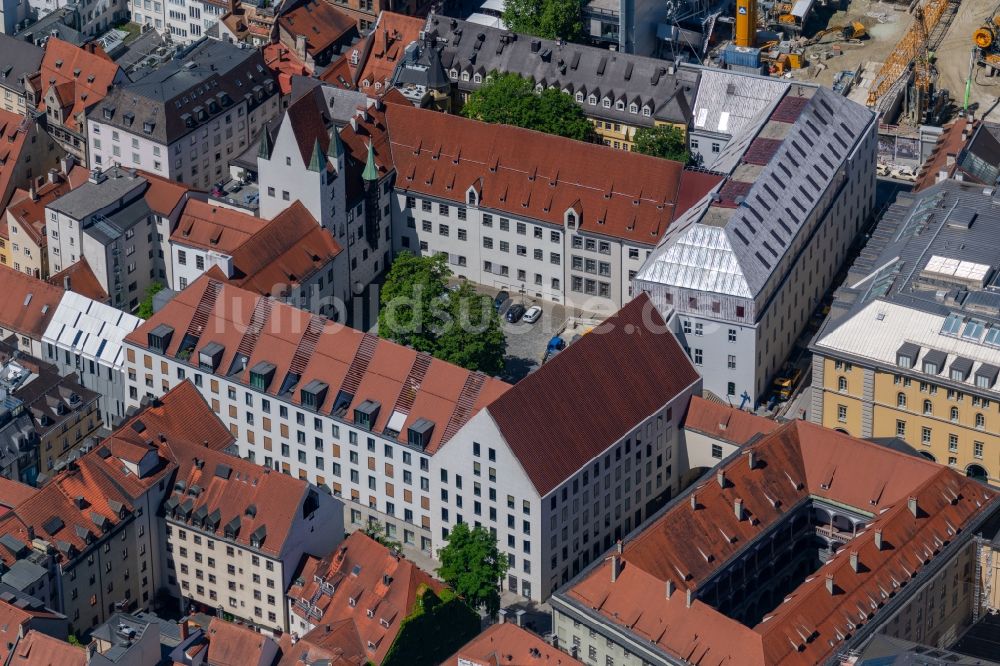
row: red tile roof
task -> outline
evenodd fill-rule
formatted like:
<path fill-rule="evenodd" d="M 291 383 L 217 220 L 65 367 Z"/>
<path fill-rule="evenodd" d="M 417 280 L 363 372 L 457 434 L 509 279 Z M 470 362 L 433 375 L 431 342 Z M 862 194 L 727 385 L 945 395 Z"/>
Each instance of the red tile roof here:
<path fill-rule="evenodd" d="M 286 111 L 287 125 L 284 118 L 281 124 L 289 127 L 293 130 L 299 149 L 303 167 L 309 167 L 317 142 L 324 157 L 328 154 L 329 145 L 331 138 L 331 131 L 327 129 L 327 125 L 319 106 L 322 94 L 319 88 L 314 89 L 293 102 Z"/>
<path fill-rule="evenodd" d="M 48 282 L 53 285 L 65 288 L 67 277 L 69 280 L 69 290 L 99 302 L 108 303 L 109 297 L 85 258 L 81 258 L 79 261 L 50 276 Z"/>
<path fill-rule="evenodd" d="M 42 248 L 47 248 L 45 209 L 51 202 L 69 192 L 73 187 L 70 181 L 57 174 L 55 182 L 46 182 L 34 192 L 34 198 L 30 191 L 20 188 L 16 189 L 13 194 L 6 210 L 8 224 L 12 221 L 16 223 L 20 230 L 31 239 L 34 244 Z"/>
<path fill-rule="evenodd" d="M 320 78 L 325 81 L 341 87 L 361 90 L 372 95 L 379 95 L 386 89 L 397 64 L 401 61 L 405 50 L 408 45 L 418 39 L 425 23 L 424 18 L 386 11 L 382 11 L 368 36 L 356 44 L 326 70 Z M 358 53 L 357 64 L 353 63 L 353 52 Z M 377 81 L 381 84 L 378 88 L 374 87 Z"/>
<path fill-rule="evenodd" d="M 13 654 L 6 666 L 86 666 L 87 662 L 86 650 L 82 647 L 71 645 L 67 642 L 51 637 L 36 630 L 31 630 L 12 649 Z"/>
<path fill-rule="evenodd" d="M 34 487 L 4 477 L 0 477 L 0 506 L 13 508 L 17 506 L 27 499 L 37 494 L 38 489 Z"/>
<path fill-rule="evenodd" d="M 642 294 L 488 406 L 489 413 L 541 496 L 545 495 L 652 414 L 699 381 L 699 377 L 680 345 L 646 295 Z"/>
<path fill-rule="evenodd" d="M 950 178 L 958 168 L 955 159 L 966 145 L 968 140 L 973 134 L 978 123 L 968 118 L 958 118 L 945 126 L 943 132 L 938 138 L 932 151 L 918 173 L 913 191 L 917 192 L 927 188 L 936 183 L 940 172 L 945 171 Z M 952 164 L 948 164 L 949 155 L 952 159 Z M 974 177 L 969 179 L 975 181 Z"/>
<path fill-rule="evenodd" d="M 0 266 L 0 286 L 5 297 L 0 298 L 0 328 L 6 329 L 39 341 L 64 293 L 63 289 L 5 266 Z"/>
<path fill-rule="evenodd" d="M 266 653 L 268 643 L 274 642 L 272 638 L 241 625 L 225 621 L 219 618 L 212 618 L 205 635 L 208 644 L 204 663 L 211 666 L 256 666 L 262 663 L 262 658 Z"/>
<path fill-rule="evenodd" d="M 427 418 L 435 424 L 427 452 L 432 454 L 443 444 L 446 427 L 453 418 L 459 426 L 509 388 L 504 382 L 419 354 L 414 350 L 323 319 L 310 313 L 202 275 L 144 324 L 128 335 L 126 342 L 147 350 L 149 332 L 162 323 L 175 329 L 165 355 L 174 359 L 201 299 L 215 303 L 190 358 L 212 341 L 225 346 L 217 373 L 227 375 L 236 358 L 245 326 L 236 322 L 249 322 L 256 308 L 263 323 L 255 341 L 248 338 L 246 368 L 232 378 L 249 386 L 250 369 L 263 360 L 277 366 L 266 393 L 278 396 L 299 345 L 314 346 L 302 363 L 300 379 L 286 398 L 295 404 L 302 402 L 300 389 L 316 379 L 330 387 L 317 411 L 330 415 L 342 388 L 350 394 L 341 418 L 352 422 L 355 407 L 368 399 L 382 404 L 372 430 L 383 433 L 395 410 L 405 416 L 397 439 L 406 442 L 407 428 L 419 418 Z M 356 388 L 344 384 L 348 370 L 353 367 L 361 376 Z M 469 401 L 473 408 L 465 410 L 457 403 Z"/>
<path fill-rule="evenodd" d="M 144 199 L 151 210 L 163 216 L 169 216 L 187 193 L 191 191 L 190 186 L 144 171 L 137 171 L 149 184 L 144 194 Z"/>
<path fill-rule="evenodd" d="M 6 664 L 9 656 L 19 639 L 29 631 L 28 626 L 33 617 L 31 614 L 8 603 L 0 601 L 0 663 Z"/>
<path fill-rule="evenodd" d="M 441 666 L 463 666 L 471 663 L 477 666 L 584 666 L 582 662 L 553 647 L 536 635 L 514 624 L 508 623 L 493 625 L 470 641 L 451 657 L 444 662 Z"/>
<path fill-rule="evenodd" d="M 693 396 L 689 404 L 684 424 L 685 429 L 695 431 L 737 445 L 742 445 L 758 434 L 767 434 L 778 428 L 779 424 L 775 421 L 705 399 L 699 396 Z"/>
<path fill-rule="evenodd" d="M 290 634 L 283 634 L 280 643 L 282 657 L 277 666 L 303 666 L 303 664 L 324 664 L 324 666 L 365 666 L 370 663 L 367 652 L 352 618 L 332 622 L 322 622 L 304 637 L 293 642 Z"/>
<path fill-rule="evenodd" d="M 293 47 L 295 36 L 300 35 L 306 37 L 306 52 L 314 58 L 344 39 L 357 28 L 355 20 L 324 0 L 307 0 L 302 4 L 281 16 L 277 21 L 280 28 L 292 35 L 293 43 L 286 46 Z"/>
<path fill-rule="evenodd" d="M 419 594 L 428 588 L 440 593 L 444 586 L 409 560 L 395 555 L 386 547 L 359 531 L 354 531 L 336 551 L 322 560 L 311 556 L 304 558 L 295 582 L 288 591 L 288 597 L 296 602 L 292 610 L 314 625 L 321 623 L 333 625 L 351 619 L 372 663 L 381 663 L 397 635 L 402 622 L 413 610 Z M 302 606 L 303 601 L 322 612 L 322 619 L 317 622 Z M 333 586 L 333 594 L 323 593 L 318 579 Z M 307 642 L 322 626 L 303 637 Z"/>
<path fill-rule="evenodd" d="M 265 227 L 267 221 L 240 211 L 210 202 L 190 198 L 185 204 L 179 220 L 170 237 L 171 242 L 179 243 L 186 246 L 230 255 L 256 232 Z"/>
<path fill-rule="evenodd" d="M 293 76 L 307 76 L 311 73 L 309 68 L 302 62 L 294 51 L 280 43 L 271 43 L 264 47 L 263 52 L 265 63 L 277 76 L 282 96 L 291 94 Z"/>
<path fill-rule="evenodd" d="M 689 177 L 680 163 L 505 125 L 489 124 L 402 104 L 386 104 L 385 118 L 398 189 L 464 203 L 469 188 L 478 190 L 482 206 L 563 227 L 565 211 L 575 207 L 580 217 L 580 230 L 652 246 L 660 240 L 670 223 L 684 211 L 680 200 L 697 201 L 721 180 L 717 176 L 701 173 Z M 380 145 L 376 139 L 376 157 Z"/>
<path fill-rule="evenodd" d="M 92 44 L 84 47 L 79 47 L 55 37 L 51 37 L 46 40 L 45 50 L 38 79 L 41 90 L 39 110 L 45 111 L 44 97 L 50 86 L 56 85 L 59 99 L 67 109 L 65 125 L 71 129 L 82 131 L 77 122 L 79 115 L 99 102 L 106 96 L 120 70 L 118 65 L 108 57 L 100 47 Z"/>
<path fill-rule="evenodd" d="M 725 489 L 713 477 L 672 505 L 639 534 L 624 544 L 621 573 L 611 581 L 612 557 L 598 564 L 562 595 L 604 616 L 605 620 L 675 656 L 697 663 L 756 665 L 804 665 L 824 662 L 854 630 L 847 625 L 872 622 L 871 600 L 913 578 L 959 530 L 997 500 L 997 492 L 936 463 L 885 448 L 802 421 L 792 421 L 745 448 L 743 455 L 723 466 Z M 699 587 L 769 528 L 786 518 L 794 506 L 813 497 L 875 517 L 816 574 L 807 579 L 752 628 L 730 618 L 698 598 Z M 877 529 L 891 547 L 879 549 L 874 543 Z M 850 563 L 851 553 L 857 553 L 862 566 L 856 573 Z M 745 517 L 737 518 L 733 504 L 741 499 Z M 827 591 L 827 576 L 832 574 L 835 595 Z M 917 516 L 910 511 L 908 498 L 916 498 Z M 667 580 L 677 591 L 667 597 Z M 688 608 L 687 589 L 696 596 Z M 752 451 L 754 467 L 747 464 Z"/>
<path fill-rule="evenodd" d="M 286 293 L 288 287 L 297 285 L 311 277 L 317 271 L 329 265 L 342 250 L 330 232 L 320 226 L 300 201 L 296 201 L 240 246 L 233 254 L 233 262 L 239 272 L 232 281 L 241 287 L 266 296 L 280 296 Z"/>
<path fill-rule="evenodd" d="M 0 206 L 5 206 L 9 200 L 8 196 L 19 183 L 13 182 L 15 172 L 22 159 L 22 154 L 29 131 L 33 134 L 34 121 L 9 111 L 0 109 Z M 23 122 L 28 130 L 20 131 Z M 6 226 L 6 216 L 4 216 L 4 223 Z"/>

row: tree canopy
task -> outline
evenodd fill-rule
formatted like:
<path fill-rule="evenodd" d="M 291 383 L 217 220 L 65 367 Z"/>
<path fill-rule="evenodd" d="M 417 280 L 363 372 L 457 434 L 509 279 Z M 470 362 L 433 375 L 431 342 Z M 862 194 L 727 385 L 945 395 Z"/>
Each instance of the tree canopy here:
<path fill-rule="evenodd" d="M 674 126 L 668 125 L 657 125 L 659 126 L 639 128 L 633 137 L 635 152 L 685 163 L 691 159 L 688 150 L 684 131 Z"/>
<path fill-rule="evenodd" d="M 506 0 L 503 16 L 504 23 L 511 31 L 528 34 L 549 39 L 564 39 L 570 41 L 578 40 L 583 32 L 582 7 L 581 0 Z"/>
<path fill-rule="evenodd" d="M 500 607 L 500 583 L 508 568 L 507 556 L 498 549 L 496 538 L 482 525 L 471 529 L 467 523 L 458 523 L 453 528 L 448 537 L 446 546 L 439 551 L 438 558 L 441 564 L 438 570 L 440 577 L 472 606 L 485 609 L 491 617 L 495 617 Z"/>
<path fill-rule="evenodd" d="M 462 111 L 464 116 L 486 122 L 507 124 L 583 141 L 592 141 L 595 137 L 594 128 L 581 109 L 569 95 L 555 88 L 547 88 L 537 95 L 531 81 L 517 74 L 493 72 L 489 80 L 470 96 Z"/>
<path fill-rule="evenodd" d="M 143 299 L 140 303 L 135 315 L 143 319 L 147 319 L 151 317 L 153 313 L 153 297 L 165 288 L 162 283 L 153 281 L 147 288 Z"/>
<path fill-rule="evenodd" d="M 489 297 L 475 292 L 467 282 L 454 291 L 447 290 L 447 281 L 452 273 L 442 256 L 421 257 L 405 251 L 395 259 L 382 287 L 379 317 L 379 332 L 381 336 L 474 371 L 497 375 L 503 368 L 506 343 L 499 316 Z"/>

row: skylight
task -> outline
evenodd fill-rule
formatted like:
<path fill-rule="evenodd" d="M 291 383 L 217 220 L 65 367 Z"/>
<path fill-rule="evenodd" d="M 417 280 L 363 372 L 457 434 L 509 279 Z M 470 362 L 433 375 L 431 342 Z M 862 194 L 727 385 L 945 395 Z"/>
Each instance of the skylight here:
<path fill-rule="evenodd" d="M 957 336 L 962 324 L 962 319 L 961 315 L 951 314 L 945 319 L 940 332 L 945 335 Z"/>

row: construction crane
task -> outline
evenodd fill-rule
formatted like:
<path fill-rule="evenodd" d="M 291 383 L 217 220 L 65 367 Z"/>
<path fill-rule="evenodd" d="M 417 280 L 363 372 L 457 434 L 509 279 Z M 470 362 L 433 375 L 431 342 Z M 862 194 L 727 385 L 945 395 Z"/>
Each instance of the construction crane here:
<path fill-rule="evenodd" d="M 886 59 L 875 78 L 870 89 L 867 101 L 868 106 L 873 107 L 877 105 L 882 97 L 891 90 L 909 69 L 912 63 L 917 71 L 915 75 L 918 86 L 926 86 L 929 91 L 931 73 L 927 50 L 927 39 L 948 7 L 949 0 L 926 0 L 923 6 L 916 9 L 912 24 Z"/>
<path fill-rule="evenodd" d="M 973 41 L 978 51 L 979 60 L 984 64 L 1000 70 L 1000 7 L 997 7 L 988 20 L 973 32 Z"/>

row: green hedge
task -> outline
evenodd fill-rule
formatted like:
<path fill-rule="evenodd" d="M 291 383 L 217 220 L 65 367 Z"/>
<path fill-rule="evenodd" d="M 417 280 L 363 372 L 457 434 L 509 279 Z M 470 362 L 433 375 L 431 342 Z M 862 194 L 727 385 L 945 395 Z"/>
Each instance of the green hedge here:
<path fill-rule="evenodd" d="M 432 589 L 425 587 L 418 591 L 415 607 L 409 616 L 403 620 L 396 638 L 383 662 L 383 666 L 437 666 L 480 632 L 481 622 L 479 615 L 449 589 L 444 589 L 439 597 Z"/>

